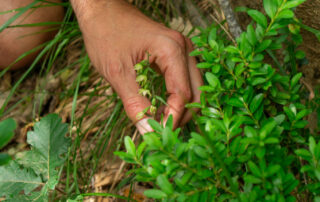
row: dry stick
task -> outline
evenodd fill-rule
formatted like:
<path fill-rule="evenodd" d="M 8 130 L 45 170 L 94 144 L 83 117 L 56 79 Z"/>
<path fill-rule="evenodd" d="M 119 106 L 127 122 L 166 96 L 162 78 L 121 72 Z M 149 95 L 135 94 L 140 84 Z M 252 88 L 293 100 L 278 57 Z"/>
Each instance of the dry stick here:
<path fill-rule="evenodd" d="M 225 30 L 224 31 L 232 42 L 234 42 L 232 43 L 236 46 L 237 44 L 235 40 L 231 34 L 218 20 L 214 15 L 210 14 L 210 16 L 221 28 L 221 29 Z"/>
<path fill-rule="evenodd" d="M 241 28 L 236 18 L 232 8 L 230 4 L 229 0 L 218 0 L 218 1 L 223 12 L 226 17 L 227 22 L 229 26 L 229 29 L 231 33 L 234 37 L 235 38 L 239 37 L 242 32 Z"/>
<path fill-rule="evenodd" d="M 125 163 L 127 162 L 123 161 L 120 166 L 118 171 L 117 172 L 111 187 L 110 190 L 111 194 L 113 190 L 115 186 L 115 185 L 120 177 L 121 171 L 122 173 L 124 166 L 127 164 Z M 138 134 L 138 130 L 136 129 L 133 136 L 132 141 L 134 142 Z"/>

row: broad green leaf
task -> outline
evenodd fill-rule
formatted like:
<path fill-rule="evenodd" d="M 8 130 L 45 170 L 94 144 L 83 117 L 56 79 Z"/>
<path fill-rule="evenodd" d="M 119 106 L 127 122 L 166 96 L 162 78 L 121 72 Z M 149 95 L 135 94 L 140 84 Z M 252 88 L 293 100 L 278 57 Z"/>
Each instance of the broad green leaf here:
<path fill-rule="evenodd" d="M 261 177 L 262 175 L 260 170 L 256 164 L 254 162 L 250 161 L 249 160 L 248 165 L 252 173 L 257 177 Z"/>
<path fill-rule="evenodd" d="M 215 27 L 211 29 L 208 36 L 208 41 L 215 40 L 216 40 L 217 36 L 217 27 L 216 29 Z"/>
<path fill-rule="evenodd" d="M 244 130 L 245 135 L 250 138 L 253 138 L 257 136 L 257 131 L 253 128 L 249 126 L 246 126 Z"/>
<path fill-rule="evenodd" d="M 160 190 L 156 189 L 151 189 L 144 191 L 144 195 L 147 197 L 157 199 L 162 199 L 168 196 L 167 195 L 165 192 L 164 192 Z"/>
<path fill-rule="evenodd" d="M 165 127 L 171 129 L 169 130 L 173 130 L 173 118 L 172 114 L 170 114 L 165 124 Z"/>
<path fill-rule="evenodd" d="M 292 1 L 287 1 L 284 6 L 283 9 L 288 9 L 296 7 L 305 2 L 307 0 L 290 0 Z"/>
<path fill-rule="evenodd" d="M 12 119 L 11 118 L 0 122 L 0 149 L 1 149 L 6 145 L 7 145 L 14 135 L 14 131 L 16 128 L 16 122 Z"/>
<path fill-rule="evenodd" d="M 134 144 L 132 140 L 129 136 L 126 136 L 124 140 L 126 151 L 127 149 L 128 154 L 132 155 L 134 157 L 136 154 L 136 149 Z"/>
<path fill-rule="evenodd" d="M 277 11 L 277 2 L 274 0 L 264 0 L 263 2 L 264 8 L 268 16 L 272 19 L 276 13 Z"/>
<path fill-rule="evenodd" d="M 291 87 L 294 87 L 299 81 L 302 76 L 302 75 L 301 71 L 300 73 L 298 73 L 292 77 L 290 84 L 291 84 Z"/>
<path fill-rule="evenodd" d="M 148 122 L 150 126 L 151 126 L 154 131 L 161 133 L 163 129 L 164 128 L 160 125 L 161 124 L 153 119 L 148 119 Z"/>
<path fill-rule="evenodd" d="M 263 51 L 269 47 L 272 42 L 272 40 L 268 39 L 266 40 L 265 40 L 261 43 L 260 43 L 256 49 L 257 54 L 258 53 Z"/>
<path fill-rule="evenodd" d="M 205 76 L 207 80 L 211 87 L 212 86 L 214 88 L 218 88 L 218 90 L 221 86 L 221 84 L 219 80 L 213 73 L 209 72 L 208 71 L 205 75 Z"/>
<path fill-rule="evenodd" d="M 307 161 L 311 159 L 312 157 L 311 153 L 307 150 L 305 149 L 299 149 L 295 150 L 295 153 L 299 156 L 305 160 L 307 160 Z"/>
<path fill-rule="evenodd" d="M 289 18 L 293 18 L 294 16 L 294 15 L 293 11 L 289 9 L 284 9 L 286 10 L 282 10 L 278 15 L 277 18 L 286 18 L 284 19 Z"/>
<path fill-rule="evenodd" d="M 259 108 L 259 107 L 263 100 L 264 96 L 262 93 L 257 95 L 256 95 L 252 100 L 250 104 L 249 108 L 252 114 L 253 113 Z"/>
<path fill-rule="evenodd" d="M 6 165 L 2 166 L 0 166 L 0 196 L 4 196 L 9 197 L 17 195 L 22 191 L 26 194 L 28 194 L 33 190 L 39 186 L 43 184 L 40 176 L 37 176 L 32 170 L 28 169 L 21 169 L 19 164 L 18 164 L 14 161 L 10 161 L 10 163 Z"/>
<path fill-rule="evenodd" d="M 252 81 L 252 85 L 255 86 L 266 82 L 266 78 L 258 77 L 254 78 Z"/>
<path fill-rule="evenodd" d="M 203 63 L 198 63 L 197 66 L 199 68 L 204 68 L 202 69 L 206 68 L 209 68 L 213 66 L 213 64 L 205 62 L 201 62 Z"/>
<path fill-rule="evenodd" d="M 252 24 L 248 25 L 247 30 L 247 38 L 249 42 L 252 46 L 255 46 L 257 42 L 256 34 L 252 25 L 250 25 Z"/>
<path fill-rule="evenodd" d="M 157 148 L 161 148 L 162 146 L 160 139 L 158 138 L 156 134 L 152 133 L 148 133 L 150 134 L 145 134 L 143 137 L 143 138 L 147 145 L 152 146 Z"/>
<path fill-rule="evenodd" d="M 258 184 L 262 182 L 262 180 L 261 179 L 251 175 L 247 175 L 245 176 L 244 177 L 244 181 L 247 183 Z"/>
<path fill-rule="evenodd" d="M 200 157 L 204 159 L 207 159 L 208 158 L 208 154 L 206 150 L 202 147 L 198 146 L 196 146 L 193 148 L 195 153 Z"/>
<path fill-rule="evenodd" d="M 273 129 L 277 126 L 277 122 L 273 119 L 272 118 L 268 120 L 267 123 L 265 123 L 262 127 L 260 131 L 260 135 L 261 139 L 265 139 L 265 137 L 271 133 Z"/>
<path fill-rule="evenodd" d="M 239 53 L 239 49 L 234 46 L 227 46 L 225 49 L 226 52 L 233 53 Z"/>
<path fill-rule="evenodd" d="M 230 106 L 240 107 L 244 107 L 244 105 L 242 101 L 241 102 L 240 98 L 236 97 L 234 97 L 230 98 L 228 101 L 227 99 L 227 104 L 232 105 Z"/>
<path fill-rule="evenodd" d="M 254 21 L 255 21 L 264 28 L 268 27 L 267 26 L 267 18 L 260 12 L 256 10 L 249 10 L 248 13 L 248 15 L 252 17 Z"/>
<path fill-rule="evenodd" d="M 31 146 L 33 151 L 39 153 L 39 159 L 37 159 L 42 166 L 46 168 L 43 173 L 45 179 L 48 180 L 47 184 L 49 184 L 52 190 L 58 181 L 58 172 L 56 168 L 64 163 L 65 157 L 61 156 L 66 154 L 71 141 L 70 138 L 65 137 L 68 131 L 68 125 L 61 122 L 61 118 L 55 114 L 50 114 L 43 118 L 42 118 L 40 122 L 35 123 L 34 127 L 34 131 L 28 132 L 27 137 L 27 141 Z"/>
<path fill-rule="evenodd" d="M 158 176 L 156 181 L 158 186 L 160 187 L 162 191 L 169 195 L 173 193 L 173 187 L 171 183 L 169 181 L 165 175 L 160 175 Z"/>

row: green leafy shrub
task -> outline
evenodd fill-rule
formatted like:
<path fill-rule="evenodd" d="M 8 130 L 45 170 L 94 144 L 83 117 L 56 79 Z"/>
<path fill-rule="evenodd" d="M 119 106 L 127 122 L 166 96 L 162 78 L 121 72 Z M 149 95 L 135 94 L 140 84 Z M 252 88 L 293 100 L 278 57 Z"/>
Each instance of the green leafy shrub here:
<path fill-rule="evenodd" d="M 218 27 L 214 26 L 202 31 L 200 35 L 192 39 L 197 48 L 190 55 L 201 56 L 202 62 L 198 64 L 198 68 L 204 69 L 206 83 L 201 88 L 201 102 L 188 104 L 188 107 L 196 107 L 201 109 L 201 114 L 194 118 L 199 130 L 190 133 L 190 138 L 186 140 L 179 137 L 180 129 L 172 130 L 172 120 L 168 121 L 165 127 L 152 120 L 148 120 L 154 131 L 143 136 L 143 141 L 136 147 L 129 137 L 125 137 L 125 145 L 127 152 L 115 152 L 124 160 L 137 166 L 129 173 L 134 173 L 136 182 L 153 182 L 155 188 L 146 191 L 145 196 L 166 201 L 295 201 L 297 197 L 304 196 L 315 199 L 320 190 L 320 170 L 318 164 L 320 157 L 320 143 L 316 144 L 314 139 L 307 128 L 306 116 L 312 112 L 305 106 L 306 98 L 305 93 L 299 81 L 303 74 L 297 72 L 298 61 L 305 59 L 303 52 L 295 50 L 301 42 L 294 39 L 301 37 L 298 29 L 293 29 L 299 22 L 294 16 L 293 9 L 305 0 L 264 0 L 264 8 L 267 16 L 256 10 L 247 10 L 248 15 L 254 20 L 241 35 L 234 44 L 226 38 L 224 34 Z M 284 56 L 282 64 L 274 55 L 274 51 L 283 52 Z"/>
<path fill-rule="evenodd" d="M 66 138 L 65 135 L 68 131 L 68 125 L 61 123 L 61 118 L 55 114 L 50 114 L 42 119 L 34 125 L 34 130 L 27 133 L 27 141 L 31 147 L 31 151 L 25 151 L 16 155 L 15 160 L 11 160 L 8 164 L 0 167 L 0 196 L 4 196 L 7 201 L 48 201 L 49 190 L 53 190 L 59 181 L 59 176 L 57 168 L 63 165 L 65 161 L 65 154 L 67 153 L 70 142 L 70 138 Z M 39 187 L 41 187 L 41 191 L 39 191 Z"/>

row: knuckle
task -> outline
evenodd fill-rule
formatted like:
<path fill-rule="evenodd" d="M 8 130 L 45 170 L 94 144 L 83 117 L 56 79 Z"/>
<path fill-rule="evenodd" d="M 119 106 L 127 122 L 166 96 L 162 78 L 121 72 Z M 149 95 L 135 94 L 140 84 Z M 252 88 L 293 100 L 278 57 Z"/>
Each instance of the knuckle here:
<path fill-rule="evenodd" d="M 169 36 L 170 34 L 170 36 L 174 41 L 180 45 L 182 49 L 185 49 L 186 46 L 185 37 L 179 32 L 171 30 Z"/>
<path fill-rule="evenodd" d="M 108 79 L 117 78 L 122 75 L 124 74 L 124 69 L 122 65 L 118 63 L 111 62 L 107 64 L 103 69 L 103 75 Z"/>
<path fill-rule="evenodd" d="M 183 51 L 177 43 L 171 41 L 171 42 L 164 44 L 159 48 L 159 52 L 160 56 L 163 56 L 165 58 L 174 57 L 172 58 L 177 57 L 183 55 Z"/>

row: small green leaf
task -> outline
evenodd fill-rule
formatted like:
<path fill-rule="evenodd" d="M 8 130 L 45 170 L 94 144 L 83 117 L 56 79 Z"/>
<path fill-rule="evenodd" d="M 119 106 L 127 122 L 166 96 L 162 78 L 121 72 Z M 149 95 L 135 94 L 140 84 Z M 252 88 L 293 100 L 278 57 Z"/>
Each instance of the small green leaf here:
<path fill-rule="evenodd" d="M 148 144 L 150 146 L 156 147 L 157 148 L 161 148 L 162 146 L 162 144 L 160 140 L 155 133 L 151 133 L 143 135 L 143 138 L 147 145 Z"/>
<path fill-rule="evenodd" d="M 160 124 L 160 123 L 153 119 L 148 119 L 148 122 L 150 126 L 151 126 L 154 131 L 161 133 L 163 129 L 163 128 Z"/>
<path fill-rule="evenodd" d="M 291 83 L 291 87 L 294 87 L 299 81 L 302 76 L 302 73 L 300 72 L 298 73 L 292 77 L 291 81 L 290 85 Z"/>
<path fill-rule="evenodd" d="M 252 173 L 257 177 L 261 177 L 262 175 L 259 168 L 258 167 L 254 162 L 250 161 L 249 160 L 248 165 Z"/>
<path fill-rule="evenodd" d="M 124 140 L 126 151 L 127 149 L 128 154 L 132 155 L 133 156 L 137 155 L 136 154 L 136 150 L 135 146 L 133 142 L 129 136 L 126 136 Z"/>
<path fill-rule="evenodd" d="M 211 63 L 203 62 L 202 63 L 198 63 L 197 66 L 197 67 L 202 69 L 207 68 L 209 68 L 213 66 Z"/>
<path fill-rule="evenodd" d="M 229 46 L 225 48 L 225 51 L 231 53 L 239 53 L 239 49 L 234 46 Z"/>
<path fill-rule="evenodd" d="M 248 25 L 247 30 L 247 38 L 249 42 L 252 46 L 255 46 L 257 42 L 256 34 L 252 25 L 250 25 L 252 24 Z"/>
<path fill-rule="evenodd" d="M 250 104 L 249 110 L 250 108 L 251 113 L 254 113 L 259 107 L 263 100 L 264 96 L 261 92 L 260 94 L 256 95 L 252 100 Z"/>
<path fill-rule="evenodd" d="M 266 78 L 258 77 L 254 78 L 252 81 L 252 85 L 255 86 L 266 82 Z"/>
<path fill-rule="evenodd" d="M 16 122 L 12 119 L 11 118 L 0 122 L 0 149 L 1 149 L 10 142 L 10 141 L 14 135 L 14 131 L 16 128 Z"/>
<path fill-rule="evenodd" d="M 261 179 L 251 175 L 247 175 L 243 177 L 245 178 L 244 179 L 246 183 L 258 184 L 262 182 L 262 180 Z"/>
<path fill-rule="evenodd" d="M 268 16 L 272 19 L 277 11 L 277 2 L 274 0 L 264 0 L 263 2 L 264 8 Z"/>
<path fill-rule="evenodd" d="M 277 122 L 273 119 L 272 118 L 268 120 L 267 123 L 265 123 L 262 127 L 260 131 L 260 135 L 261 139 L 265 139 L 265 137 L 271 133 L 273 129 L 277 126 Z"/>
<path fill-rule="evenodd" d="M 256 137 L 257 135 L 257 131 L 253 128 L 249 126 L 245 126 L 244 132 L 247 137 L 252 138 Z"/>
<path fill-rule="evenodd" d="M 285 18 L 285 19 L 289 18 L 293 18 L 294 16 L 294 15 L 293 11 L 289 9 L 284 9 L 286 10 L 282 10 L 278 15 L 277 18 Z"/>
<path fill-rule="evenodd" d="M 287 1 L 284 6 L 283 9 L 288 9 L 296 7 L 305 2 L 307 0 L 290 0 L 292 1 Z"/>
<path fill-rule="evenodd" d="M 250 10 L 246 13 L 249 13 L 247 14 L 253 18 L 253 20 L 254 20 L 260 25 L 264 28 L 267 28 L 267 18 L 260 12 L 256 10 Z"/>
<path fill-rule="evenodd" d="M 255 52 L 257 52 L 258 53 L 263 51 L 269 47 L 272 42 L 272 40 L 268 39 L 266 40 L 264 40 L 261 44 L 257 45 L 259 46 L 257 47 Z"/>
<path fill-rule="evenodd" d="M 160 190 L 156 189 L 150 189 L 145 191 L 144 190 L 144 195 L 149 198 L 160 199 L 167 197 L 167 194 Z"/>
<path fill-rule="evenodd" d="M 169 195 L 173 193 L 173 187 L 171 183 L 169 181 L 165 175 L 160 175 L 158 176 L 156 181 L 158 186 L 160 187 L 162 191 Z"/>
<path fill-rule="evenodd" d="M 227 99 L 227 104 L 228 104 L 235 107 L 244 107 L 244 105 L 242 101 L 241 102 L 240 98 L 236 97 L 234 97 L 230 98 L 228 101 Z"/>
<path fill-rule="evenodd" d="M 213 73 L 209 72 L 208 71 L 205 75 L 205 76 L 207 80 L 211 87 L 212 86 L 214 88 L 218 88 L 218 90 L 221 86 L 221 84 L 219 80 Z"/>

